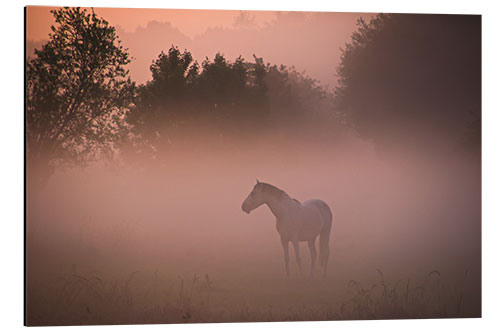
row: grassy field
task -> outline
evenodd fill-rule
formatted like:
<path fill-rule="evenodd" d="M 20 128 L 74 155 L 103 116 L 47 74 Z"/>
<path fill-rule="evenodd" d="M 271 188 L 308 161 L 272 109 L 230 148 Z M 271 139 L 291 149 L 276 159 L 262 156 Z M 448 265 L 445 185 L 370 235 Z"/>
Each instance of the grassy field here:
<path fill-rule="evenodd" d="M 264 278 L 246 279 L 226 277 L 214 278 L 207 274 L 194 274 L 190 276 L 168 276 L 157 271 L 149 272 L 138 271 L 116 278 L 102 278 L 97 272 L 80 274 L 74 266 L 72 271 L 41 283 L 30 283 L 28 290 L 28 325 L 132 324 L 276 321 L 347 320 L 424 318 L 445 318 L 477 316 L 467 308 L 464 290 L 467 279 L 467 271 L 463 275 L 462 286 L 447 284 L 438 271 L 429 272 L 421 282 L 409 279 L 387 281 L 382 272 L 378 271 L 379 279 L 370 284 L 364 284 L 352 280 L 342 285 L 334 278 L 302 278 L 298 277 L 269 279 Z"/>
<path fill-rule="evenodd" d="M 106 170 L 70 171 L 56 175 L 38 197 L 31 193 L 27 209 L 27 320 L 29 325 L 53 325 L 265 321 L 467 317 L 481 317 L 481 218 L 480 173 L 477 165 L 455 160 L 431 158 L 389 162 L 380 160 L 355 150 L 330 161 L 318 153 L 304 156 L 291 153 L 288 159 L 266 153 L 259 157 L 210 156 L 201 164 L 182 159 L 165 169 L 116 173 Z M 326 279 L 297 277 L 293 253 L 291 257 L 292 277 L 285 278 L 282 249 L 275 226 L 275 219 L 265 206 L 247 215 L 241 211 L 241 204 L 255 182 L 248 174 L 265 174 L 277 184 L 286 184 L 286 190 L 300 201 L 319 197 L 330 204 L 335 215 L 330 242 L 329 272 Z M 309 263 L 307 245 L 301 244 L 301 255 L 307 272 Z"/>

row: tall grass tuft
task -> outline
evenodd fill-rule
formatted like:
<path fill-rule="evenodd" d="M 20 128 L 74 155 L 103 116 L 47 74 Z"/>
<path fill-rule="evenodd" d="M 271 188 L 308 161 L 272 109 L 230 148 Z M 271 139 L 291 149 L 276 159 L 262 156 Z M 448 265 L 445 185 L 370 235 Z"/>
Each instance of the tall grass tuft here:
<path fill-rule="evenodd" d="M 463 285 L 460 289 L 456 287 L 446 286 L 442 281 L 440 272 L 435 270 L 428 273 L 421 284 L 416 284 L 409 279 L 398 280 L 394 283 L 387 282 L 381 270 L 377 269 L 381 280 L 368 287 L 362 286 L 359 282 L 352 280 L 347 284 L 352 296 L 347 302 L 342 303 L 338 319 L 352 320 L 357 319 L 405 319 L 428 318 L 450 318 L 461 317 L 461 305 L 463 301 Z"/>

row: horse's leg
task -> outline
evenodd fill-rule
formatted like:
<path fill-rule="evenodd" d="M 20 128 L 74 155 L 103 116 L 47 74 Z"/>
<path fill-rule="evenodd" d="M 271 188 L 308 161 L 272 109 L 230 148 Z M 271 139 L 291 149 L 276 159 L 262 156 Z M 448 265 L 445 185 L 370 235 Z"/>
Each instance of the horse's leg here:
<path fill-rule="evenodd" d="M 329 253 L 327 252 L 325 256 L 323 268 L 323 278 L 326 278 L 327 274 L 327 270 L 328 258 Z"/>
<path fill-rule="evenodd" d="M 295 252 L 295 256 L 296 260 L 299 270 L 301 277 L 303 273 L 302 272 L 301 260 L 299 252 L 299 244 L 298 240 L 292 240 L 292 243 L 294 247 Z"/>
<path fill-rule="evenodd" d="M 282 236 L 281 241 L 284 252 L 284 256 L 285 268 L 287 276 L 289 276 L 289 243 L 288 239 L 284 239 Z"/>
<path fill-rule="evenodd" d="M 323 272 L 323 278 L 326 278 L 327 272 L 327 271 L 328 255 L 327 255 L 324 263 Z"/>
<path fill-rule="evenodd" d="M 315 245 L 315 238 L 309 241 L 308 240 L 308 245 L 311 255 L 311 267 L 310 276 L 312 277 L 314 273 L 317 255 L 317 253 Z"/>

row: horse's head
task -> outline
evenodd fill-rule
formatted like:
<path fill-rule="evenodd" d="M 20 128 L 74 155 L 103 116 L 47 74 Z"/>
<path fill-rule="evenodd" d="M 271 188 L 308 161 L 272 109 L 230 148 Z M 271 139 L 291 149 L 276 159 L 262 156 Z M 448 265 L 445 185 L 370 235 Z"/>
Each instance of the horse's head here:
<path fill-rule="evenodd" d="M 257 182 L 253 189 L 244 201 L 241 208 L 245 212 L 249 214 L 251 211 L 258 207 L 262 205 L 265 201 L 263 194 L 263 187 L 264 187 L 257 179 Z"/>

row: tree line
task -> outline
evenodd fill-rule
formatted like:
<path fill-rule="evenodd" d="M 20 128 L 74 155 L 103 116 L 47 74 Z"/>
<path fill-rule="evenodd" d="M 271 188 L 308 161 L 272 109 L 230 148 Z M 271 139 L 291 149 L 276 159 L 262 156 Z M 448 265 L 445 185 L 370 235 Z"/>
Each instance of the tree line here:
<path fill-rule="evenodd" d="M 350 43 L 345 46 L 337 72 L 339 83 L 335 91 L 326 90 L 315 80 L 291 67 L 272 65 L 254 55 L 251 62 L 240 57 L 230 62 L 221 52 L 199 64 L 189 51 L 172 46 L 155 59 L 150 67 L 152 79 L 140 86 L 130 79 L 126 67 L 132 60 L 127 50 L 119 40 L 114 27 L 91 11 L 79 8 L 62 8 L 52 11 L 55 21 L 48 41 L 28 59 L 26 73 L 26 137 L 28 176 L 35 182 L 43 183 L 59 165 L 85 165 L 104 156 L 112 156 L 121 150 L 128 149 L 149 156 L 161 156 L 186 133 L 198 132 L 202 128 L 217 134 L 224 142 L 228 137 L 269 130 L 298 131 L 309 123 L 313 126 L 328 123 L 326 131 L 334 131 L 343 126 L 352 128 L 363 137 L 381 146 L 390 146 L 396 143 L 408 145 L 429 137 L 429 133 L 440 133 L 431 137 L 452 136 L 477 150 L 480 134 L 480 16 L 405 15 L 379 14 L 367 23 L 361 19 Z"/>

